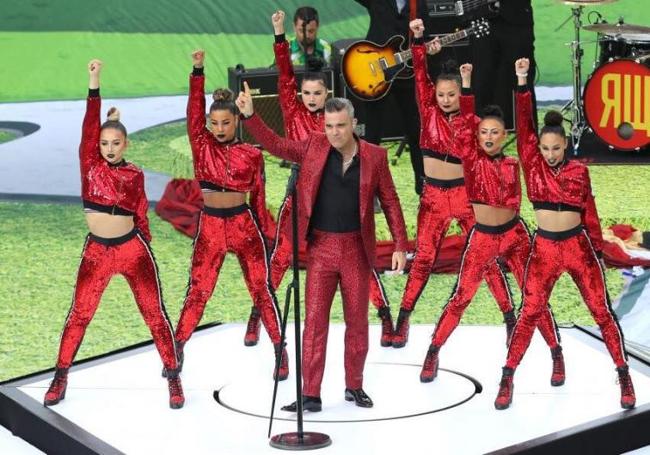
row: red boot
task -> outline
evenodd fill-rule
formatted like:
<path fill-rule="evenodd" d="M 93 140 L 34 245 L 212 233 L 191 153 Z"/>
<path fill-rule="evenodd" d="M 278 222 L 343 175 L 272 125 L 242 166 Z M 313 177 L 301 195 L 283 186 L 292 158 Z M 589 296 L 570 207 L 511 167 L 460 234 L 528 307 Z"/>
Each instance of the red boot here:
<path fill-rule="evenodd" d="M 395 348 L 401 348 L 405 346 L 408 340 L 409 328 L 409 319 L 411 311 L 403 309 L 400 309 L 396 326 L 395 331 L 393 336 L 392 345 Z"/>
<path fill-rule="evenodd" d="M 254 346 L 258 343 L 260 331 L 260 312 L 257 307 L 253 306 L 249 318 L 246 332 L 245 336 L 244 341 L 245 346 Z"/>
<path fill-rule="evenodd" d="M 167 370 L 167 377 L 169 393 L 169 404 L 170 408 L 175 409 L 179 409 L 183 407 L 184 403 L 184 396 L 181 381 L 178 370 Z"/>
<path fill-rule="evenodd" d="M 499 410 L 507 409 L 510 405 L 512 401 L 514 385 L 513 382 L 514 369 L 503 367 L 503 372 L 497 397 L 494 404 L 495 408 Z"/>
<path fill-rule="evenodd" d="M 551 379 L 551 386 L 560 386 L 564 384 L 565 380 L 565 368 L 563 356 L 562 351 L 562 347 L 558 345 L 558 346 L 552 349 L 551 350 L 553 365 L 553 369 Z"/>
<path fill-rule="evenodd" d="M 616 369 L 618 374 L 618 380 L 621 390 L 621 398 L 620 403 L 622 408 L 627 409 L 631 409 L 635 407 L 635 401 L 636 401 L 634 389 L 631 378 L 629 374 L 629 369 L 627 365 L 625 365 Z"/>
<path fill-rule="evenodd" d="M 514 311 L 509 311 L 503 314 L 506 327 L 507 336 L 506 341 L 506 346 L 509 346 L 516 323 L 516 319 Z"/>
<path fill-rule="evenodd" d="M 66 388 L 67 390 L 68 368 L 56 368 L 54 377 L 44 398 L 44 406 L 50 406 L 55 405 L 65 398 Z"/>
<path fill-rule="evenodd" d="M 276 361 L 281 351 L 281 356 L 280 363 L 277 375 L 277 380 L 282 381 L 287 379 L 289 374 L 288 355 L 286 349 L 278 343 L 274 345 L 276 357 Z M 276 379 L 276 374 L 274 374 L 274 379 Z"/>
<path fill-rule="evenodd" d="M 439 360 L 438 362 L 438 357 L 439 347 L 432 345 L 430 345 L 426 356 L 424 361 L 420 375 L 420 381 L 424 383 L 431 382 L 434 380 L 437 375 Z"/>
<path fill-rule="evenodd" d="M 390 307 L 386 306 L 381 307 L 378 311 L 378 315 L 382 322 L 382 328 L 380 342 L 381 347 L 388 347 L 392 345 L 393 337 L 393 326 L 392 317 L 390 311 Z"/>

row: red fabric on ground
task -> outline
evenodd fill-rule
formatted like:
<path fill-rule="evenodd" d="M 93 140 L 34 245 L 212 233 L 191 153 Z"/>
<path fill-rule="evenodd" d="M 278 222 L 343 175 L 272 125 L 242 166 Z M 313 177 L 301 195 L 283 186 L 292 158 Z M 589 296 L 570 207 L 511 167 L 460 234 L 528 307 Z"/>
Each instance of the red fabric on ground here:
<path fill-rule="evenodd" d="M 614 235 L 622 239 L 622 240 L 626 240 L 630 238 L 632 234 L 636 229 L 629 225 L 618 224 L 609 227 L 613 231 Z"/>
<path fill-rule="evenodd" d="M 202 193 L 197 181 L 188 179 L 173 179 L 167 184 L 164 194 L 155 207 L 155 212 L 163 219 L 169 222 L 179 231 L 191 237 L 195 236 L 199 213 L 203 205 Z M 457 273 L 460 264 L 460 260 L 466 237 L 459 235 L 453 235 L 445 237 L 432 271 L 436 273 Z M 604 242 L 603 256 L 608 267 L 624 268 L 634 266 L 650 267 L 650 260 L 632 258 L 616 244 L 609 242 Z M 391 262 L 394 245 L 393 241 L 378 241 L 377 246 L 377 256 L 376 267 L 378 271 L 390 270 Z M 617 236 L 623 239 L 628 238 L 635 229 L 631 226 L 625 225 L 616 225 L 611 228 Z M 306 250 L 302 247 L 299 253 L 301 269 L 306 265 Z M 409 251 L 413 252 L 415 248 L 415 243 L 412 239 L 409 243 Z M 409 260 L 407 268 L 411 265 Z"/>

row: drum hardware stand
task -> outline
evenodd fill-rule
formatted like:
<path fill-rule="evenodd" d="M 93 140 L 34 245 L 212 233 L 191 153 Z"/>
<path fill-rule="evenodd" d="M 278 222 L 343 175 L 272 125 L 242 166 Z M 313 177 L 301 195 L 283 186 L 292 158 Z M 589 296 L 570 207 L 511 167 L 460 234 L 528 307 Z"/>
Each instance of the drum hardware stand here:
<path fill-rule="evenodd" d="M 574 151 L 574 156 L 578 154 L 579 143 L 584 132 L 587 128 L 584 115 L 581 91 L 582 91 L 582 86 L 581 63 L 584 52 L 581 46 L 580 37 L 580 28 L 582 27 L 581 16 L 583 10 L 583 6 L 572 7 L 572 15 L 559 26 L 555 31 L 557 31 L 565 25 L 569 20 L 573 19 L 575 33 L 575 37 L 573 41 L 568 43 L 571 47 L 572 54 L 573 94 L 573 99 L 563 106 L 561 110 L 564 113 L 569 113 L 569 120 L 571 124 L 570 134 Z"/>

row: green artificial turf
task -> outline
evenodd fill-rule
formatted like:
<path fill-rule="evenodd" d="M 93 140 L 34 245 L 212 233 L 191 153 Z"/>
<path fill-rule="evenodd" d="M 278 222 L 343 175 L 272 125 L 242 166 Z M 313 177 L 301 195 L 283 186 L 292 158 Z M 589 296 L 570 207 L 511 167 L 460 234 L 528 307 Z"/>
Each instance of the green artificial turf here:
<path fill-rule="evenodd" d="M 3 8 L 3 19 L 0 23 L 0 61 L 12 63 L 0 66 L 0 98 L 1 102 L 34 100 L 77 99 L 84 97 L 87 80 L 85 65 L 90 58 L 102 58 L 106 63 L 102 86 L 104 95 L 108 97 L 126 97 L 185 93 L 187 74 L 190 68 L 189 53 L 198 46 L 207 50 L 206 68 L 209 88 L 227 84 L 227 68 L 242 62 L 248 68 L 269 65 L 273 59 L 271 47 L 273 40 L 269 17 L 278 7 L 274 0 L 253 0 L 210 2 L 191 0 L 182 3 L 169 0 L 120 1 L 108 4 L 71 0 L 63 9 L 55 2 L 25 2 L 11 0 Z M 540 85 L 569 85 L 571 81 L 570 50 L 565 44 L 573 39 L 572 25 L 568 24 L 558 31 L 554 31 L 570 14 L 570 8 L 555 0 L 533 0 L 536 32 L 536 57 L 539 67 Z M 322 24 L 320 36 L 331 41 L 343 38 L 364 37 L 369 21 L 364 9 L 351 0 L 313 0 L 310 4 L 319 9 Z M 585 12 L 598 10 L 612 23 L 623 15 L 628 23 L 643 24 L 650 22 L 650 11 L 644 1 L 620 0 L 608 5 L 585 8 Z M 590 73 L 596 49 L 594 33 L 583 31 L 585 46 L 584 75 Z M 296 0 L 282 2 L 289 15 L 302 2 Z M 33 69 L 32 61 L 39 61 L 38 72 Z M 290 32 L 290 18 L 286 25 Z"/>
<path fill-rule="evenodd" d="M 8 131 L 2 130 L 0 128 L 0 144 L 6 142 L 10 141 L 16 138 L 15 134 Z"/>

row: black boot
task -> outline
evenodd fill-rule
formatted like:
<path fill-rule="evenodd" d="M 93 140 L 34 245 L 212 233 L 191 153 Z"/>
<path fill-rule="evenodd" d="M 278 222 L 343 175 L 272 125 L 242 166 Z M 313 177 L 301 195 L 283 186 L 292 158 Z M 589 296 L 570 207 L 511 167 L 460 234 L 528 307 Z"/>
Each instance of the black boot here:
<path fill-rule="evenodd" d="M 257 307 L 253 306 L 249 318 L 247 325 L 247 329 L 245 334 L 244 343 L 245 346 L 254 346 L 258 343 L 260 331 L 260 312 Z"/>
<path fill-rule="evenodd" d="M 409 318 L 412 311 L 401 308 L 398 317 L 396 326 L 393 337 L 392 346 L 395 348 L 401 348 L 405 346 L 408 340 L 409 328 Z"/>
<path fill-rule="evenodd" d="M 380 342 L 381 347 L 388 347 L 392 345 L 393 337 L 393 323 L 391 314 L 390 307 L 386 305 L 378 309 L 378 316 L 382 322 L 382 328 Z"/>

